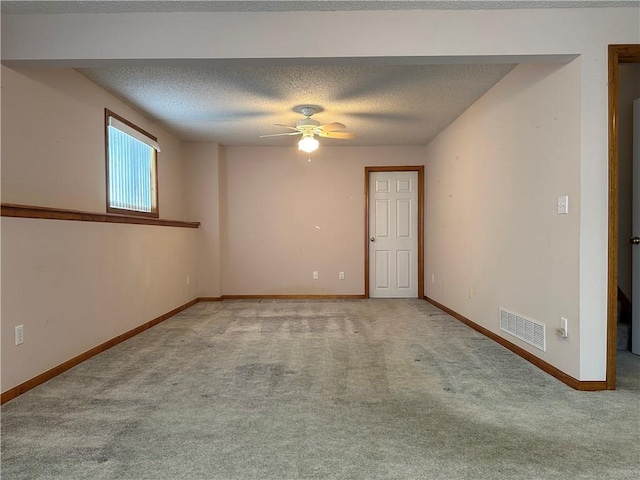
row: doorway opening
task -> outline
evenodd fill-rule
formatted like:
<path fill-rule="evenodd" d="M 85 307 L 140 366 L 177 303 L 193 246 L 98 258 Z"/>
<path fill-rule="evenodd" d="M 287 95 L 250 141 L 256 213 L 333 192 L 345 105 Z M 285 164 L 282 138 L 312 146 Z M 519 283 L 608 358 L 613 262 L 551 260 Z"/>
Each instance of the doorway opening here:
<path fill-rule="evenodd" d="M 371 240 L 372 236 L 370 231 L 371 225 L 370 218 L 371 210 L 370 203 L 371 199 L 370 195 L 371 179 L 372 173 L 383 172 L 417 172 L 417 266 L 417 298 L 424 298 L 424 165 L 411 165 L 409 166 L 375 166 L 365 167 L 365 229 L 364 236 L 365 248 L 364 275 L 365 289 L 364 287 L 365 298 L 370 298 L 370 260 Z"/>
<path fill-rule="evenodd" d="M 608 95 L 609 157 L 608 242 L 608 266 L 607 321 L 607 347 L 606 370 L 606 388 L 612 390 L 616 389 L 618 297 L 618 257 L 619 215 L 618 183 L 619 165 L 619 126 L 618 122 L 619 114 L 619 63 L 640 63 L 640 45 L 609 45 L 608 54 Z"/>

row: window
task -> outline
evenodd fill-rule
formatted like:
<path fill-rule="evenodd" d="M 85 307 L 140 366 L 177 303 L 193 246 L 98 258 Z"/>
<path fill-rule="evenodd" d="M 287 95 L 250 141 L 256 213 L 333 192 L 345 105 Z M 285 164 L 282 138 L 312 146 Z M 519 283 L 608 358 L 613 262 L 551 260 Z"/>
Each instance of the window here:
<path fill-rule="evenodd" d="M 135 125 L 105 108 L 106 138 L 107 202 L 107 212 L 134 215 L 140 215 L 158 217 L 157 186 L 157 153 L 160 149 L 156 138 Z"/>

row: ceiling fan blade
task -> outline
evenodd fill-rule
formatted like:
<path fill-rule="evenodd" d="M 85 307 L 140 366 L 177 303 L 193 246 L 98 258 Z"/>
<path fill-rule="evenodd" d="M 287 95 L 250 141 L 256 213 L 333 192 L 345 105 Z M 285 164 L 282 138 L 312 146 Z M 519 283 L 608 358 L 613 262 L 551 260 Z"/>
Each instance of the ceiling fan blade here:
<path fill-rule="evenodd" d="M 327 123 L 329 124 L 320 125 L 318 128 L 325 131 L 329 131 L 342 130 L 346 129 L 346 126 L 344 124 L 337 122 Z"/>
<path fill-rule="evenodd" d="M 260 138 L 272 137 L 281 136 L 302 135 L 302 132 L 291 132 L 289 133 L 282 133 L 274 134 L 260 135 Z"/>
<path fill-rule="evenodd" d="M 273 124 L 273 126 L 281 127 L 293 130 L 297 130 L 297 128 L 296 127 L 292 127 L 287 125 L 279 124 Z"/>
<path fill-rule="evenodd" d="M 322 131 L 317 134 L 321 137 L 333 138 L 340 139 L 351 139 L 355 137 L 355 134 L 348 132 L 336 132 L 332 131 L 328 132 L 326 131 Z"/>

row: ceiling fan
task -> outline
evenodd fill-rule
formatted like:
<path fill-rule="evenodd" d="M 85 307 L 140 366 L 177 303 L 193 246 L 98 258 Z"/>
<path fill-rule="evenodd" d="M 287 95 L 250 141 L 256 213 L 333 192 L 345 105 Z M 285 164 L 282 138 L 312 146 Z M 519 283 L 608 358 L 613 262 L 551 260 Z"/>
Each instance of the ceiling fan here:
<path fill-rule="evenodd" d="M 314 151 L 318 148 L 319 143 L 315 136 L 342 139 L 351 139 L 355 137 L 355 134 L 343 131 L 347 127 L 343 124 L 338 122 L 334 122 L 322 125 L 317 121 L 310 117 L 322 109 L 320 107 L 312 106 L 301 106 L 295 110 L 303 114 L 305 118 L 297 121 L 295 127 L 279 124 L 273 125 L 286 128 L 295 131 L 284 133 L 261 135 L 260 138 L 280 136 L 302 135 L 302 139 L 298 143 L 299 149 L 309 153 Z"/>

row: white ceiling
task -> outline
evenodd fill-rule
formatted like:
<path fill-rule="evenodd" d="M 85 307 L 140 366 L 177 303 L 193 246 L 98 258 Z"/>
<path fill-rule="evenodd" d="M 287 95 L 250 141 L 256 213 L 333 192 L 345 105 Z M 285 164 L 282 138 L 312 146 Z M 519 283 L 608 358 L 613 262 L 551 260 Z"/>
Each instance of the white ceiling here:
<path fill-rule="evenodd" d="M 212 141 L 227 145 L 290 145 L 297 140 L 292 137 L 258 138 L 262 134 L 272 134 L 288 131 L 272 124 L 294 125 L 296 121 L 304 117 L 293 109 L 303 104 L 318 105 L 324 110 L 313 117 L 322 123 L 337 121 L 346 125 L 357 137 L 352 140 L 323 139 L 323 143 L 338 145 L 425 145 L 509 71 L 514 65 L 459 64 L 455 65 L 373 65 L 259 66 L 237 67 L 228 66 L 174 67 L 114 67 L 82 69 L 78 70 L 96 83 L 136 106 L 148 116 L 158 120 L 181 138 L 188 141 Z"/>
<path fill-rule="evenodd" d="M 313 63 L 308 60 L 246 62 L 189 62 L 177 60 L 161 66 L 152 64 L 107 66 L 77 69 L 91 80 L 131 104 L 147 116 L 158 121 L 184 141 L 211 141 L 226 145 L 293 145 L 298 137 L 258 138 L 262 134 L 282 133 L 287 130 L 272 124 L 294 125 L 296 120 L 303 118 L 294 108 L 304 104 L 318 105 L 322 110 L 313 117 L 322 123 L 338 121 L 347 125 L 347 130 L 357 135 L 353 140 L 322 139 L 323 144 L 344 145 L 425 145 L 462 113 L 515 66 L 514 59 L 438 59 L 437 65 L 423 59 L 395 59 L 392 64 L 364 59 L 319 60 Z M 288 1 L 271 0 L 201 1 L 174 0 L 170 1 L 5 1 L 1 2 L 2 14 L 29 14 L 171 12 L 227 11 L 246 12 L 298 10 L 313 11 L 340 10 L 474 9 L 628 6 L 639 1 L 557 0 L 487 1 L 483 0 L 407 1 L 306 0 Z"/>

